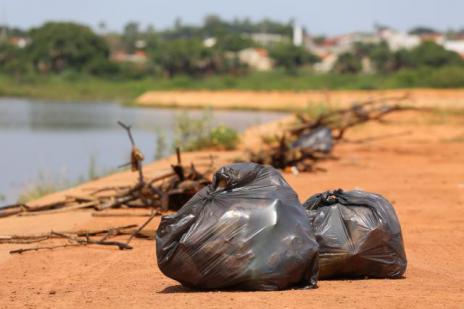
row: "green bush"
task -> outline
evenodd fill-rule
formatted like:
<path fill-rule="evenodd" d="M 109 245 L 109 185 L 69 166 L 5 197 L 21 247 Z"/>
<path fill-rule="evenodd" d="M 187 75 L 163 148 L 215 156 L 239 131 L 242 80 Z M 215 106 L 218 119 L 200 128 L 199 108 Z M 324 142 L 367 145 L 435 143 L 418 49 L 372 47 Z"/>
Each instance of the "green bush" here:
<path fill-rule="evenodd" d="M 233 129 L 222 125 L 214 127 L 211 111 L 207 108 L 199 118 L 193 118 L 186 112 L 180 113 L 176 115 L 174 132 L 175 136 L 174 148 L 178 146 L 187 151 L 192 151 L 215 147 L 218 148 L 229 150 L 235 149 L 239 140 L 239 134 Z"/>
<path fill-rule="evenodd" d="M 91 60 L 85 67 L 85 71 L 92 75 L 109 78 L 119 75 L 122 71 L 121 66 L 115 63 L 103 58 L 98 58 Z"/>
<path fill-rule="evenodd" d="M 362 69 L 362 65 L 361 60 L 358 56 L 352 53 L 342 53 L 338 58 L 333 68 L 334 72 L 341 74 L 355 74 L 360 73 Z"/>
<path fill-rule="evenodd" d="M 221 125 L 211 130 L 210 137 L 212 145 L 216 147 L 223 148 L 226 150 L 232 150 L 236 148 L 239 141 L 239 136 L 237 132 L 233 129 L 223 125 Z"/>
<path fill-rule="evenodd" d="M 70 69 L 82 72 L 88 64 L 95 60 L 104 59 L 108 59 L 109 53 L 109 48 L 103 38 L 95 34 L 89 27 L 70 22 L 48 22 L 43 25 L 30 31 L 31 44 L 24 49 L 27 55 L 38 71 L 46 73 L 51 72 L 57 73 Z"/>
<path fill-rule="evenodd" d="M 285 44 L 278 44 L 270 49 L 270 56 L 275 62 L 277 66 L 285 68 L 287 72 L 296 73 L 298 68 L 303 66 L 307 64 L 312 64 L 317 62 L 321 59 L 315 55 L 305 50 L 304 48 L 295 46 L 289 43 Z"/>
<path fill-rule="evenodd" d="M 455 88 L 464 87 L 464 67 L 444 67 L 438 70 L 432 70 L 430 77 L 429 87 L 444 88 Z"/>

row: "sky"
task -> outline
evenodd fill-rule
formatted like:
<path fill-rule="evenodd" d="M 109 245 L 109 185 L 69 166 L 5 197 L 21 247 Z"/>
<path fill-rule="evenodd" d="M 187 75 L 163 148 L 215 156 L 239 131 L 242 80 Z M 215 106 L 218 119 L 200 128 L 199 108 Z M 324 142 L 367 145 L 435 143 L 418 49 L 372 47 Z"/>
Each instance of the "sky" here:
<path fill-rule="evenodd" d="M 464 28 L 464 0 L 316 0 L 268 0 L 264 1 L 248 0 L 170 0 L 166 1 L 156 0 L 0 0 L 0 23 L 25 28 L 36 26 L 50 20 L 70 20 L 86 24 L 96 28 L 99 22 L 104 22 L 109 30 L 120 31 L 128 21 L 138 21 L 142 26 L 153 25 L 158 29 L 163 29 L 173 24 L 175 19 L 180 18 L 185 24 L 200 24 L 206 14 L 215 14 L 227 19 L 248 17 L 255 20 L 267 17 L 281 21 L 288 21 L 293 18 L 311 33 L 332 35 L 356 31 L 368 31 L 373 29 L 374 24 L 388 25 L 399 30 L 407 30 L 415 26 L 424 25 L 441 30 Z"/>

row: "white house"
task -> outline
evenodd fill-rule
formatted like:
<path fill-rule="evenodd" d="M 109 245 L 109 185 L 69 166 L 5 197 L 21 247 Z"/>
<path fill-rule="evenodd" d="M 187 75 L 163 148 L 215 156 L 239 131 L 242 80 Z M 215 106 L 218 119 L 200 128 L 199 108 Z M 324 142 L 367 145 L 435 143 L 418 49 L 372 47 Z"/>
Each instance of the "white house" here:
<path fill-rule="evenodd" d="M 269 46 L 274 45 L 280 43 L 286 43 L 290 41 L 290 38 L 286 36 L 280 34 L 266 33 L 252 33 L 248 35 L 251 40 L 264 46 Z"/>
<path fill-rule="evenodd" d="M 392 51 L 396 51 L 400 49 L 411 49 L 418 46 L 421 42 L 421 38 L 419 36 L 397 31 L 392 29 L 384 28 L 379 31 L 379 35 L 382 40 L 386 41 L 389 47 Z"/>
<path fill-rule="evenodd" d="M 339 56 L 333 53 L 328 53 L 324 55 L 320 55 L 321 61 L 313 65 L 313 69 L 317 72 L 321 73 L 325 73 L 330 72 L 333 68 Z"/>
<path fill-rule="evenodd" d="M 453 51 L 461 55 L 462 58 L 464 58 L 464 40 L 448 40 L 443 42 L 443 47 L 448 50 Z"/>
<path fill-rule="evenodd" d="M 293 45 L 299 47 L 303 45 L 304 37 L 304 30 L 301 26 L 294 24 L 293 27 Z"/>
<path fill-rule="evenodd" d="M 238 52 L 238 57 L 240 62 L 247 65 L 251 68 L 258 71 L 270 71 L 273 67 L 273 61 L 269 56 L 267 50 L 260 48 L 248 48 Z"/>

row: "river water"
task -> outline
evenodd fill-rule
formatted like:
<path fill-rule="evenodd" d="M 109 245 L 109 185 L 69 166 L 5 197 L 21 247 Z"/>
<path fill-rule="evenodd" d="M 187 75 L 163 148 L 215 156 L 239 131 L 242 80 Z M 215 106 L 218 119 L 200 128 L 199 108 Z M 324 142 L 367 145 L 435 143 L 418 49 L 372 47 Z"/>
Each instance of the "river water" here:
<path fill-rule="evenodd" d="M 93 103 L 77 102 L 73 103 L 36 101 L 27 99 L 7 98 L 0 98 L 0 206 L 15 202 L 21 194 L 41 181 L 61 186 L 74 184 L 81 179 L 87 179 L 91 173 L 101 174 L 116 169 L 120 165 L 128 161 L 129 143 L 127 135 L 117 124 L 118 119 L 133 126 L 133 132 L 136 143 L 145 155 L 147 162 L 155 158 L 157 134 L 162 131 L 165 136 L 167 144 L 171 146 L 174 136 L 173 131 L 176 114 L 186 112 L 191 117 L 201 117 L 206 112 L 202 110 L 190 110 L 186 111 L 160 108 L 133 108 L 109 102 Z M 212 111 L 213 124 L 224 124 L 240 131 L 254 125 L 279 119 L 286 114 L 274 112 L 239 111 Z"/>

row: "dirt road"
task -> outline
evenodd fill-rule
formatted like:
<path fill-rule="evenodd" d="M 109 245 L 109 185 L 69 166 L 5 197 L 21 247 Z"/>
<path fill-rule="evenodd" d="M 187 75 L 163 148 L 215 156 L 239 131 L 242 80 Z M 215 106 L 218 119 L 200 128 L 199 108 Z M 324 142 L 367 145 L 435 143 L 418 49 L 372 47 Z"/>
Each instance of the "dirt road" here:
<path fill-rule="evenodd" d="M 389 124 L 370 124 L 351 131 L 347 136 L 352 142 L 339 145 L 334 152 L 339 159 L 322 163 L 328 172 L 312 174 L 284 175 L 303 200 L 314 193 L 333 188 L 358 188 L 381 193 L 392 201 L 400 218 L 409 263 L 405 279 L 395 280 L 349 280 L 319 281 L 319 289 L 270 292 L 198 292 L 185 289 L 176 282 L 163 276 L 157 268 L 153 242 L 140 240 L 134 241 L 135 250 L 119 251 L 109 248 L 68 248 L 10 256 L 7 251 L 20 246 L 0 246 L 0 308 L 129 308 L 322 308 L 464 308 L 464 116 L 443 115 L 419 116 L 415 113 L 389 117 Z M 0 235 L 15 233 L 30 233 L 55 229 L 89 228 L 142 222 L 144 218 L 94 218 L 84 211 L 57 215 L 0 219 Z M 133 175 L 122 173 L 86 186 L 96 186 L 133 181 Z M 412 131 L 411 134 L 365 143 L 354 143 L 360 138 Z M 168 163 L 162 162 L 147 169 L 147 174 L 154 174 Z M 241 156 L 240 152 L 221 154 L 223 159 Z M 205 154 L 194 154 L 185 159 L 205 159 Z M 158 218 L 153 224 L 154 229 L 159 222 Z"/>

